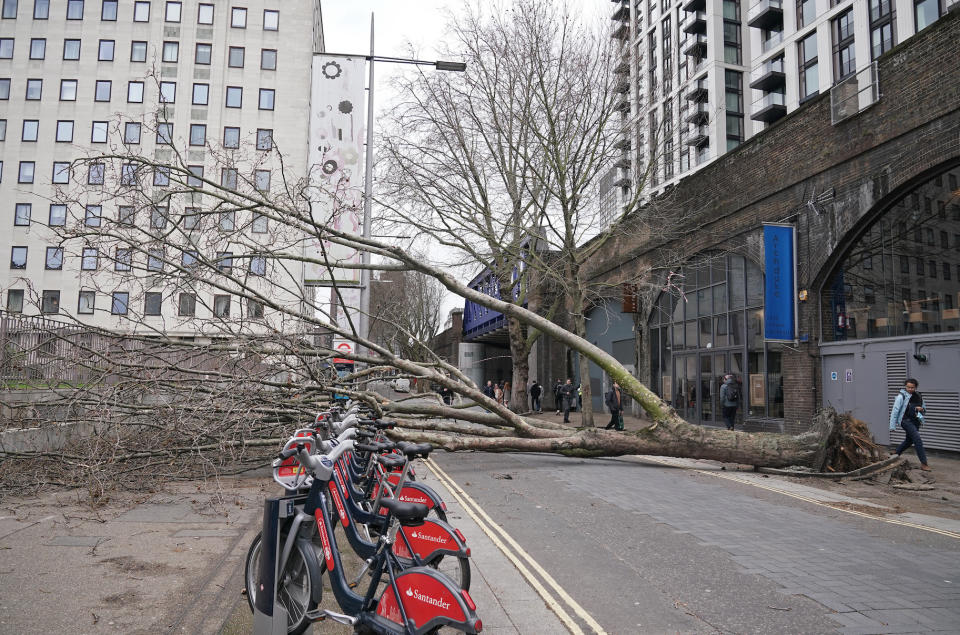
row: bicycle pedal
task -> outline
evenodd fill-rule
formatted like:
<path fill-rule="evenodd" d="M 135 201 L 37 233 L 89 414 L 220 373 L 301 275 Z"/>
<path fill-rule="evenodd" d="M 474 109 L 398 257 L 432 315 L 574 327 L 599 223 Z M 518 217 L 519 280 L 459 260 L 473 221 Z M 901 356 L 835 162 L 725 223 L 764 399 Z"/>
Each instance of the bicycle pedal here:
<path fill-rule="evenodd" d="M 347 615 L 323 609 L 319 609 L 307 612 L 304 617 L 311 622 L 320 622 L 328 618 L 336 622 L 347 625 L 355 625 L 357 622 L 357 618 Z"/>

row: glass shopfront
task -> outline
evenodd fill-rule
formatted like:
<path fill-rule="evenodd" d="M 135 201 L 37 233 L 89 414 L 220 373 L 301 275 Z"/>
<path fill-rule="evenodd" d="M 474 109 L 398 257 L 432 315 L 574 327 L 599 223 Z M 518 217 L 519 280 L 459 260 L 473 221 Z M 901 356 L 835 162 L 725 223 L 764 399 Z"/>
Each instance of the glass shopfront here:
<path fill-rule="evenodd" d="M 780 352 L 765 345 L 763 335 L 763 275 L 758 265 L 749 259 L 733 254 L 704 254 L 686 265 L 679 274 L 671 275 L 652 312 L 648 324 L 651 370 L 651 388 L 688 421 L 723 425 L 718 398 L 724 375 L 732 372 L 741 383 L 745 416 L 783 418 L 783 396 Z"/>
<path fill-rule="evenodd" d="M 849 249 L 822 289 L 823 340 L 827 342 L 956 331 L 960 328 L 960 188 L 960 168 L 954 168 L 931 179 L 905 195 L 870 225 L 863 234 Z"/>

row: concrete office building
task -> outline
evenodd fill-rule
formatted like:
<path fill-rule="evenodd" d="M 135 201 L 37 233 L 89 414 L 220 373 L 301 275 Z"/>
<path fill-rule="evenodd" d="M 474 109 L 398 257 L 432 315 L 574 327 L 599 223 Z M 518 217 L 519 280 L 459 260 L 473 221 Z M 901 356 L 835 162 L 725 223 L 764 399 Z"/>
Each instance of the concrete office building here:
<path fill-rule="evenodd" d="M 257 244 L 273 245 L 272 227 L 250 210 L 197 223 L 192 212 L 212 203 L 205 197 L 194 194 L 154 209 L 128 209 L 117 196 L 107 196 L 113 176 L 92 163 L 70 173 L 71 161 L 109 152 L 134 152 L 162 162 L 182 156 L 193 173 L 229 186 L 247 173 L 258 191 L 281 185 L 281 152 L 285 179 L 307 174 L 312 54 L 324 51 L 320 0 L 249 0 L 241 3 L 151 0 L 3 0 L 0 27 L 0 252 L 10 260 L 0 267 L 1 308 L 9 313 L 42 314 L 118 330 L 134 328 L 137 322 L 185 337 L 205 329 L 204 320 L 264 319 L 262 307 L 200 283 L 191 288 L 180 284 L 164 265 L 188 264 L 189 257 L 215 258 L 227 268 L 244 267 L 252 276 L 263 275 L 264 260 L 249 255 Z M 159 230 L 177 226 L 185 236 L 206 236 L 200 254 L 152 252 L 149 246 L 125 250 L 97 243 L 95 228 L 109 230 L 130 221 Z M 59 244 L 58 231 L 75 224 L 91 229 L 87 242 Z M 159 171 L 141 181 L 158 199 L 168 185 Z M 64 203 L 59 191 L 71 187 L 82 192 L 73 205 Z M 230 235 L 219 245 L 216 236 Z"/>
<path fill-rule="evenodd" d="M 817 96 L 840 86 L 834 98 L 835 117 L 850 116 L 876 100 L 877 90 L 873 61 L 885 52 L 932 24 L 959 0 L 614 0 L 612 36 L 621 50 L 615 70 L 619 77 L 618 90 L 624 96 L 617 105 L 628 131 L 621 140 L 622 159 L 603 182 L 607 209 L 638 185 L 636 175 L 645 175 L 644 190 L 652 196 L 721 156 Z"/>

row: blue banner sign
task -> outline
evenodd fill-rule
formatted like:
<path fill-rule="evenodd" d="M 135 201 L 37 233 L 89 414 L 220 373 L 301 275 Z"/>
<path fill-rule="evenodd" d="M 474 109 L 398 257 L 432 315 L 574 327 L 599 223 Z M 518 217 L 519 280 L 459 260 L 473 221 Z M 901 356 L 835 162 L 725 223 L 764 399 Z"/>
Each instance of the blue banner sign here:
<path fill-rule="evenodd" d="M 773 224 L 764 224 L 765 283 L 764 332 L 765 340 L 783 341 L 792 341 L 796 339 L 796 290 L 795 227 L 791 225 Z"/>

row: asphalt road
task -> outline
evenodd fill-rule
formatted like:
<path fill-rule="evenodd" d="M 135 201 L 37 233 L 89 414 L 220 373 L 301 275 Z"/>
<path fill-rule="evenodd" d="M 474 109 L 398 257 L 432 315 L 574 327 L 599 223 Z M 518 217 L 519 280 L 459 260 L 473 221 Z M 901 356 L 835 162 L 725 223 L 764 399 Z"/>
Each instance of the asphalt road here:
<path fill-rule="evenodd" d="M 610 633 L 855 633 L 960 632 L 960 539 L 854 515 L 745 484 L 630 457 L 618 459 L 571 459 L 552 455 L 437 452 L 430 458 L 553 579 L 587 615 L 570 612 L 585 633 L 601 629 Z"/>

